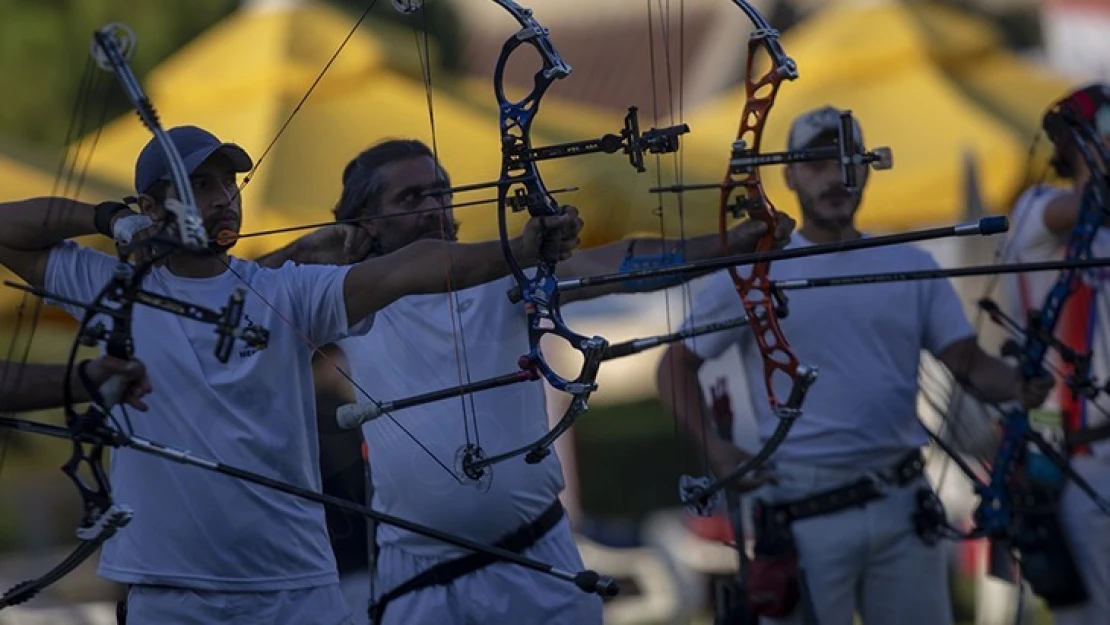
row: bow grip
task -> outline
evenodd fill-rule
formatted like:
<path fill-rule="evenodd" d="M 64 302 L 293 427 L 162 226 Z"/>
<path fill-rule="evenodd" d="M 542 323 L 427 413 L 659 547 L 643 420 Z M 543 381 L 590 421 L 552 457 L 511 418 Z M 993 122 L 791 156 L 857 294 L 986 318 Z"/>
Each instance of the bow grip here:
<path fill-rule="evenodd" d="M 117 373 L 101 384 L 97 391 L 103 402 L 102 408 L 110 409 L 119 403 L 125 390 L 123 377 Z"/>

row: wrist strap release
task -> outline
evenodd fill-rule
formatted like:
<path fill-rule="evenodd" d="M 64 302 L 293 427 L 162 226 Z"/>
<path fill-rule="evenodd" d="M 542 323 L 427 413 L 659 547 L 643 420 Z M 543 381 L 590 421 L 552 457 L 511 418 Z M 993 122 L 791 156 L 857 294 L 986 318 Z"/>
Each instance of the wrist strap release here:
<path fill-rule="evenodd" d="M 97 232 L 110 238 L 114 237 L 111 227 L 114 216 L 121 211 L 130 211 L 130 209 L 125 203 L 114 201 L 107 201 L 96 205 L 95 210 L 94 224 Z"/>

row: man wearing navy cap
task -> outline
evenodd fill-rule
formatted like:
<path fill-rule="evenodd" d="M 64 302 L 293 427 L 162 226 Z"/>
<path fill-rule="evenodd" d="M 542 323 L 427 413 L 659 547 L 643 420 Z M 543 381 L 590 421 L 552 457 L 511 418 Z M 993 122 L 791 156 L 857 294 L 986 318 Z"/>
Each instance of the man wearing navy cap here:
<path fill-rule="evenodd" d="M 857 613 L 865 625 L 944 625 L 952 622 L 944 548 L 917 534 L 914 517 L 934 494 L 923 473 L 922 447 L 929 442 L 916 414 L 920 353 L 927 349 L 976 395 L 989 402 L 1022 398 L 1029 406 L 1041 403 L 1051 387 L 1050 378 L 1024 388 L 1016 369 L 982 351 L 950 282 L 937 280 L 803 290 L 791 294 L 789 315 L 779 322 L 800 362 L 816 367 L 819 373 L 802 407 L 803 414 L 772 458 L 769 471 L 734 486 L 739 490 L 757 489 L 766 524 L 756 524 L 756 544 L 775 544 L 759 565 L 776 569 L 805 588 L 801 602 L 788 602 L 787 595 L 749 593 L 749 606 L 768 623 L 850 625 Z M 723 476 L 752 455 L 710 427 L 698 374 L 703 364 L 737 345 L 748 389 L 765 388 L 762 357 L 751 333 L 743 328 L 692 338 L 669 348 L 656 371 L 660 399 L 706 454 L 714 474 Z M 819 161 L 788 164 L 783 175 L 801 205 L 802 221 L 788 249 L 867 237 L 854 222 L 869 172 L 860 167 L 858 192 L 845 191 L 837 161 Z M 897 245 L 773 262 L 770 275 L 777 280 L 872 273 L 878 268 L 893 272 L 937 269 L 937 264 L 928 252 L 911 245 Z M 727 272 L 715 273 L 695 299 L 683 329 L 733 318 L 739 309 L 734 286 Z M 799 116 L 789 132 L 790 150 L 834 145 L 839 141 L 840 111 L 828 105 Z M 754 414 L 764 445 L 779 422 L 762 391 L 753 393 L 752 406 L 736 406 Z M 859 500 L 860 488 L 845 494 L 845 487 L 869 477 L 881 496 L 872 500 Z M 748 588 L 774 583 L 753 573 Z M 859 124 L 852 126 L 857 145 L 864 145 Z"/>
<path fill-rule="evenodd" d="M 1066 110 L 1091 128 L 1110 148 L 1110 85 L 1094 84 L 1077 89 L 1052 105 L 1044 117 L 1043 126 L 1054 147 L 1052 166 L 1067 185 L 1057 186 L 1038 184 L 1025 191 L 1014 204 L 1007 243 L 1003 248 L 1005 263 L 1050 261 L 1063 259 L 1079 219 L 1084 192 L 1092 175 L 1061 115 Z M 1088 602 L 1052 609 L 1055 625 L 1104 625 L 1110 621 L 1110 518 L 1070 480 L 1064 486 L 1059 508 L 1060 520 L 1070 542 L 1074 562 L 1086 586 Z M 1079 353 L 1090 353 L 1092 378 L 1103 383 L 1110 377 L 1110 323 L 1110 286 L 1104 269 L 1087 270 L 1072 289 L 1057 325 L 1057 338 Z M 1063 383 L 1037 416 L 1038 424 L 1054 423 L 1072 441 L 1085 431 L 1110 424 L 1110 399 L 1104 391 L 1092 397 L 1074 396 L 1069 385 Z M 1040 307 L 1059 276 L 1056 272 L 1044 272 L 1003 276 L 1003 285 L 1008 295 L 1005 305 L 1011 318 L 1025 319 L 1031 309 Z M 1110 498 L 1110 437 L 1087 444 L 1069 443 L 1066 450 L 1074 470 L 1083 476 L 1103 497 Z M 1103 226 L 1095 236 L 1089 253 L 1092 258 L 1110 257 L 1110 232 Z M 1050 351 L 1051 368 L 1066 377 L 1071 372 L 1071 364 L 1057 360 L 1056 351 Z M 1103 206 L 1103 225 L 1107 223 Z"/>
<path fill-rule="evenodd" d="M 402 296 L 484 283 L 508 274 L 498 241 L 475 244 L 423 240 L 385 256 L 349 266 L 302 266 L 290 263 L 272 269 L 228 255 L 229 244 L 213 246 L 211 253 L 177 252 L 149 274 L 144 289 L 216 310 L 224 306 L 233 289 L 248 286 L 243 319 L 271 331 L 266 354 L 247 347 L 234 352 L 226 364 L 214 357 L 215 334 L 209 326 L 140 306 L 132 316 L 136 358 L 145 361 L 155 392 L 146 397 L 150 413 L 132 421 L 134 434 L 315 491 L 321 490 L 310 359 L 316 347 L 367 329 L 374 312 Z M 106 578 L 129 585 L 126 613 L 131 624 L 202 623 L 333 625 L 349 622 L 350 611 L 340 590 L 322 506 L 222 475 L 120 448 L 112 454 L 110 475 L 116 499 L 134 508 L 133 521 L 104 545 L 98 572 Z M 162 220 L 176 195 L 167 164 L 153 141 L 139 154 L 134 177 L 140 215 L 119 204 L 91 205 L 61 198 L 37 198 L 0 205 L 0 262 L 31 284 L 76 301 L 91 301 L 110 279 L 117 259 L 67 239 L 98 233 L 123 241 L 142 235 L 145 228 Z M 200 215 L 211 240 L 222 231 L 238 233 L 242 215 L 236 177 L 253 166 L 245 150 L 196 127 L 178 127 L 167 132 L 185 162 Z M 577 243 L 581 222 L 572 210 L 565 217 L 531 221 L 513 246 L 527 262 L 535 262 L 541 240 L 557 237 L 565 258 Z M 84 310 L 62 305 L 78 319 Z"/>

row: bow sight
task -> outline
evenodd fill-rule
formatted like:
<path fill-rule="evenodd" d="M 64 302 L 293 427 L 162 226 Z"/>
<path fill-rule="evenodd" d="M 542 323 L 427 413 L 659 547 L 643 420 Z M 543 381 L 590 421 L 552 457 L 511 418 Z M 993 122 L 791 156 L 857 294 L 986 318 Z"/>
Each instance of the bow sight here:
<path fill-rule="evenodd" d="M 679 148 L 679 137 L 690 130 L 686 124 L 650 129 L 641 133 L 638 116 L 638 107 L 631 106 L 624 119 L 624 127 L 619 134 L 608 133 L 600 137 L 539 147 L 531 147 L 523 135 L 507 135 L 502 138 L 502 155 L 508 171 L 520 171 L 530 164 L 538 161 L 600 153 L 613 154 L 621 151 L 628 156 L 629 164 L 640 173 L 645 173 L 644 154 L 664 154 L 676 152 Z M 529 192 L 518 186 L 511 197 L 506 198 L 506 202 L 515 213 L 543 202 L 543 196 Z M 490 181 L 425 191 L 424 195 L 446 195 L 497 187 L 504 181 Z M 556 191 L 546 190 L 549 195 Z M 523 177 L 516 180 L 523 182 Z"/>
<path fill-rule="evenodd" d="M 759 153 L 741 138 L 733 142 L 729 162 L 730 174 L 735 175 L 746 174 L 758 167 L 816 161 L 837 161 L 841 165 L 843 186 L 850 193 L 858 190 L 859 166 L 870 166 L 877 171 L 891 169 L 893 165 L 893 154 L 891 148 L 884 146 L 865 151 L 856 141 L 852 131 L 853 121 L 851 111 L 841 111 L 837 145 L 816 147 L 776 152 Z M 648 191 L 654 193 L 679 193 L 687 191 L 713 189 L 718 190 L 735 188 L 743 185 L 731 180 L 725 183 L 707 183 L 653 187 Z M 741 195 L 736 197 L 730 208 L 733 218 L 738 218 L 752 209 L 752 202 L 760 200 Z"/>
<path fill-rule="evenodd" d="M 679 136 L 690 131 L 688 125 L 683 124 L 640 132 L 637 107 L 631 106 L 624 120 L 624 127 L 619 134 L 606 134 L 598 138 L 534 148 L 530 148 L 522 136 L 514 136 L 513 141 L 502 146 L 504 155 L 512 169 L 520 168 L 524 163 L 536 161 L 595 153 L 606 153 L 610 154 L 622 151 L 628 156 L 630 165 L 642 174 L 645 170 L 643 157 L 645 152 L 655 154 L 663 154 L 675 152 L 679 149 Z"/>

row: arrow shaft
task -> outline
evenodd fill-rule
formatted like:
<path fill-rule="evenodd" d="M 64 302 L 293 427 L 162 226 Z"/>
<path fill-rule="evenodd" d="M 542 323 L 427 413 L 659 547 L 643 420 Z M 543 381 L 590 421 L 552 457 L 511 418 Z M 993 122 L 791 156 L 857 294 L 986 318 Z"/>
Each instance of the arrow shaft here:
<path fill-rule="evenodd" d="M 944 238 L 993 234 L 1004 232 L 1008 227 L 1007 219 L 1000 218 L 986 218 L 977 222 L 890 235 L 871 237 L 849 241 L 710 259 L 659 268 L 651 268 L 620 273 L 582 277 L 558 281 L 557 290 L 563 291 L 652 278 L 703 273 L 732 267 L 779 261 L 839 252 L 843 252 Z"/>
<path fill-rule="evenodd" d="M 893 272 L 779 281 L 772 284 L 780 290 L 794 290 L 835 286 L 847 286 L 867 284 L 926 280 L 1006 274 L 1056 271 L 1072 268 L 1090 268 L 1110 266 L 1110 258 L 1097 258 L 1073 261 L 1047 261 L 1006 265 L 978 266 L 946 269 Z"/>

